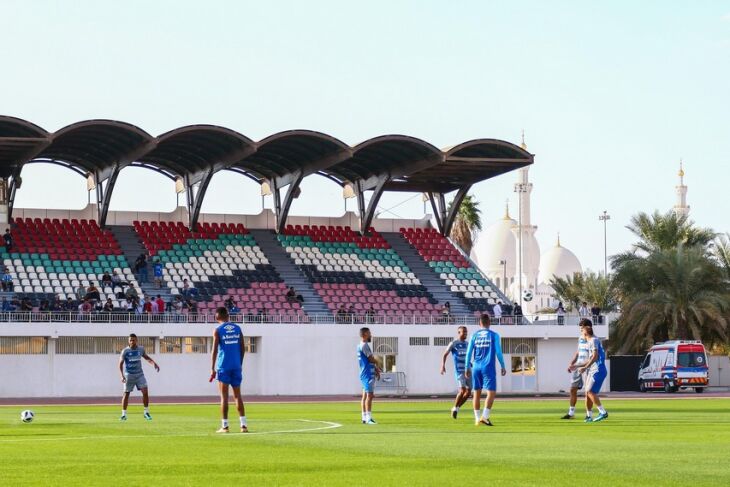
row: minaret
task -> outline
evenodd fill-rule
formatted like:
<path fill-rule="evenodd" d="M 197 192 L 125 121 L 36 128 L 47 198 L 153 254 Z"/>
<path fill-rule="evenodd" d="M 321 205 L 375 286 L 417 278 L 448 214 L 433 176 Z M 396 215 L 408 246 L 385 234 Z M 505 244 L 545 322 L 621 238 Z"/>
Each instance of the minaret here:
<path fill-rule="evenodd" d="M 676 204 L 673 209 L 674 213 L 678 216 L 688 216 L 690 208 L 687 204 L 686 198 L 687 192 L 687 187 L 684 183 L 683 177 L 684 178 L 683 162 L 680 158 L 680 167 L 678 172 L 679 180 L 679 184 L 675 188 L 676 190 L 677 200 Z"/>
<path fill-rule="evenodd" d="M 529 166 L 518 170 L 518 178 L 513 190 L 518 194 L 518 202 L 519 208 L 517 222 L 512 228 L 516 241 L 517 249 L 516 270 L 515 275 L 520 277 L 520 259 L 522 270 L 522 289 L 535 288 L 537 284 L 539 261 L 539 250 L 536 256 L 534 250 L 537 244 L 534 235 L 538 227 L 531 224 L 531 213 L 530 208 L 531 194 L 533 187 L 529 180 Z M 527 150 L 523 130 L 522 134 L 521 149 Z M 519 282 L 515 291 L 519 293 Z M 521 296 L 515 296 L 516 300 L 520 300 Z"/>

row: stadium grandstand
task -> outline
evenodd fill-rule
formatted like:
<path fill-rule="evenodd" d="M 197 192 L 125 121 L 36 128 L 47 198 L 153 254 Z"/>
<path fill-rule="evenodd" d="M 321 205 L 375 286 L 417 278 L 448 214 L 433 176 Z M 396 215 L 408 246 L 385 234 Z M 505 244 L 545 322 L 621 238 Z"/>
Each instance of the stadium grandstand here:
<path fill-rule="evenodd" d="M 155 137 L 134 125 L 109 119 L 78 122 L 51 133 L 30 122 L 8 116 L 0 117 L 0 223 L 7 221 L 13 243 L 2 252 L 6 285 L 2 311 L 42 313 L 92 320 L 208 320 L 212 309 L 225 304 L 244 321 L 430 322 L 469 320 L 505 297 L 448 237 L 459 203 L 474 184 L 533 163 L 533 155 L 509 142 L 487 138 L 468 141 L 441 151 L 424 140 L 401 135 L 384 135 L 350 146 L 329 135 L 305 130 L 283 131 L 256 142 L 232 130 L 214 125 L 185 126 Z M 86 178 L 96 197 L 86 213 L 60 212 L 14 208 L 15 195 L 22 183 L 22 167 L 38 162 L 62 165 Z M 129 166 L 148 168 L 170 178 L 186 196 L 185 211 L 159 219 L 129 219 L 108 210 L 119 173 Z M 260 184 L 263 194 L 273 194 L 273 220 L 226 214 L 221 221 L 201 213 L 201 206 L 213 174 L 232 170 Z M 319 225 L 301 217 L 289 218 L 289 210 L 304 178 L 316 175 L 332 180 L 357 199 L 357 213 Z M 377 204 L 385 191 L 416 192 L 427 194 L 433 214 L 432 220 L 406 221 L 374 219 Z M 447 206 L 447 195 L 453 195 L 451 205 Z"/>

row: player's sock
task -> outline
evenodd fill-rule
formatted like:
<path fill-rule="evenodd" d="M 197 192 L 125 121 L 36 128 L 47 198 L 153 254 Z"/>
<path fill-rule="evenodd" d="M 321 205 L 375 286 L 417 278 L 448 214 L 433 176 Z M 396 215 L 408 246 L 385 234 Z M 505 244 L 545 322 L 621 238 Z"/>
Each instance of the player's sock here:
<path fill-rule="evenodd" d="M 122 416 L 125 417 L 127 416 L 127 410 L 122 410 Z"/>
<path fill-rule="evenodd" d="M 480 411 L 477 409 L 475 409 L 474 412 L 475 419 L 478 421 L 480 418 Z"/>
<path fill-rule="evenodd" d="M 458 407 L 454 407 L 453 409 L 458 412 L 460 409 L 460 407 L 456 406 Z"/>
<path fill-rule="evenodd" d="M 228 420 L 226 419 L 222 419 L 222 428 L 228 428 L 229 424 L 228 426 Z"/>
<path fill-rule="evenodd" d="M 483 411 L 482 416 L 485 419 L 489 419 L 490 413 L 490 409 L 486 407 L 485 407 Z"/>
<path fill-rule="evenodd" d="M 573 406 L 569 407 L 568 415 L 570 416 L 574 416 L 575 412 L 575 408 L 576 407 Z"/>
<path fill-rule="evenodd" d="M 144 407 L 144 413 L 149 414 L 149 407 Z"/>
<path fill-rule="evenodd" d="M 368 410 L 365 414 L 365 420 L 367 421 L 371 419 L 372 417 L 372 413 L 369 411 Z"/>
<path fill-rule="evenodd" d="M 606 411 L 604 407 L 602 406 L 598 406 L 598 410 L 600 414 L 606 414 Z"/>
<path fill-rule="evenodd" d="M 587 418 L 591 418 L 592 416 L 592 410 L 587 410 L 586 412 L 586 416 Z"/>
<path fill-rule="evenodd" d="M 364 412 L 361 412 L 361 417 L 363 422 L 366 421 L 367 421 L 367 416 L 366 412 L 362 411 Z"/>
<path fill-rule="evenodd" d="M 244 416 L 239 416 L 240 422 L 240 426 L 243 427 L 247 427 L 247 422 L 245 414 Z"/>

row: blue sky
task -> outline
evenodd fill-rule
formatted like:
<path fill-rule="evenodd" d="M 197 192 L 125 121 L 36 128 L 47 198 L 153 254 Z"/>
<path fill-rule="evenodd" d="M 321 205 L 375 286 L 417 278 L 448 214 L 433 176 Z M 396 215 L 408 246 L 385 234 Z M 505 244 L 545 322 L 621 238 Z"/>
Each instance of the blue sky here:
<path fill-rule="evenodd" d="M 4 48 L 0 67 L 0 113 L 26 118 L 51 131 L 86 118 L 108 118 L 128 121 L 155 135 L 188 123 L 222 124 L 257 140 L 280 130 L 299 128 L 321 130 L 353 145 L 378 134 L 399 133 L 420 137 L 440 147 L 483 136 L 518 142 L 522 128 L 536 161 L 532 170 L 534 223 L 543 252 L 554 244 L 556 233 L 587 267 L 601 269 L 603 260 L 602 227 L 597 217 L 605 208 L 612 216 L 609 226 L 609 254 L 625 249 L 633 241 L 624 226 L 635 212 L 672 207 L 678 160 L 684 157 L 692 216 L 698 223 L 726 232 L 729 205 L 725 192 L 730 176 L 730 1 L 554 2 L 532 1 L 207 2 L 161 1 L 58 2 L 1 0 L 0 5 L 0 42 Z M 17 207 L 82 207 L 86 202 L 85 181 L 67 170 L 41 165 L 26 168 Z M 112 202 L 113 209 L 171 210 L 176 205 L 172 182 L 138 168 L 123 172 Z M 202 210 L 212 212 L 259 212 L 261 204 L 257 186 L 229 174 L 215 177 Z M 341 214 L 341 189 L 321 178 L 308 179 L 292 214 Z M 505 198 L 515 203 L 512 174 L 482 183 L 473 189 L 487 224 L 502 216 Z M 424 211 L 419 195 L 385 195 L 380 206 L 402 217 L 420 217 Z"/>

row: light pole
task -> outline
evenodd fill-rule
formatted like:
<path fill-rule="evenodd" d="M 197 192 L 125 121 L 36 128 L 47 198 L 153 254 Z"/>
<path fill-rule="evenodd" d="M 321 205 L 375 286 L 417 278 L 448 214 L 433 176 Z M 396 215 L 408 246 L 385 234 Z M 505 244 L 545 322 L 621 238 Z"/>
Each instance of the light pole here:
<path fill-rule="evenodd" d="M 607 277 L 607 222 L 611 217 L 608 215 L 606 210 L 604 210 L 602 215 L 599 215 L 599 221 L 603 221 L 604 231 L 604 277 Z"/>

